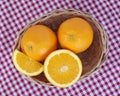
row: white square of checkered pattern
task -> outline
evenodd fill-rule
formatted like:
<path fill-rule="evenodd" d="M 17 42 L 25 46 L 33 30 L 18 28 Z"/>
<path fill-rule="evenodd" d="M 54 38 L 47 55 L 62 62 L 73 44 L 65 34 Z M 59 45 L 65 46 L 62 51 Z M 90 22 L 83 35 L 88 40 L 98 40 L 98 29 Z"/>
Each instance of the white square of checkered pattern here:
<path fill-rule="evenodd" d="M 119 89 L 120 89 L 119 83 L 120 81 L 119 76 L 120 78 L 120 66 L 119 68 L 120 60 L 120 42 L 119 44 L 120 38 L 120 8 L 120 4 L 119 0 L 104 1 L 100 0 L 96 1 L 92 0 L 83 1 L 85 0 L 63 0 L 65 1 L 57 0 L 51 0 L 53 1 L 47 0 L 30 0 L 32 1 L 24 0 L 20 0 L 19 2 L 16 0 L 0 0 L 0 46 L 1 50 L 0 55 L 0 63 L 1 61 L 0 68 L 0 96 L 8 96 L 6 95 L 15 96 L 30 96 L 28 95 L 37 96 L 89 96 L 116 96 L 120 93 Z M 52 87 L 48 87 L 41 85 L 34 84 L 33 82 L 29 81 L 22 76 L 15 68 L 13 64 L 11 59 L 13 46 L 15 42 L 15 40 L 19 31 L 27 25 L 30 21 L 38 19 L 41 16 L 53 10 L 58 9 L 69 9 L 72 8 L 82 11 L 90 13 L 96 20 L 102 24 L 109 37 L 109 48 L 108 59 L 106 63 L 101 67 L 100 71 L 99 71 L 87 78 L 78 82 L 72 86 L 64 89 Z"/>

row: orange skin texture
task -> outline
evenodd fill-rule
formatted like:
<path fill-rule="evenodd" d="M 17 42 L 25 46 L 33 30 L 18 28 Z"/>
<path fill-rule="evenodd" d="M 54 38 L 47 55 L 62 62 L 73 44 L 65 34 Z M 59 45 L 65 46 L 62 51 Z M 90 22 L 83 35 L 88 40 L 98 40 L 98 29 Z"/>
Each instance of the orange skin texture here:
<path fill-rule="evenodd" d="M 85 20 L 81 18 L 75 17 L 76 18 L 71 18 L 63 22 L 60 26 L 58 30 L 58 39 L 60 44 L 62 48 L 65 48 L 70 50 L 76 53 L 79 53 L 84 51 L 88 49 L 92 43 L 93 39 L 93 31 L 91 25 Z"/>
<path fill-rule="evenodd" d="M 21 50 L 27 55 L 35 60 L 39 61 L 43 61 L 47 56 L 48 55 L 57 48 L 57 38 L 55 34 L 51 29 L 44 25 L 35 25 L 27 29 L 22 38 L 21 43 Z"/>

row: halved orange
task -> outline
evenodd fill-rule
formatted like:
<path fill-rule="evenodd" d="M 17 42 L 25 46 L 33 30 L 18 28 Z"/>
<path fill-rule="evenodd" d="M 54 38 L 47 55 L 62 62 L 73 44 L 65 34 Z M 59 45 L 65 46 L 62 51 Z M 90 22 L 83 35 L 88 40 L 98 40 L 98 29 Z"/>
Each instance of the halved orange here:
<path fill-rule="evenodd" d="M 66 87 L 68 87 L 72 85 L 77 82 L 77 81 L 80 77 L 82 72 L 82 63 L 78 56 L 74 53 L 71 51 L 64 49 L 60 49 L 58 50 L 57 50 L 48 55 L 48 56 L 45 61 L 44 64 L 44 71 L 45 75 L 49 82 L 55 86 L 63 88 Z"/>
<path fill-rule="evenodd" d="M 43 73 L 43 65 L 31 58 L 21 52 L 16 49 L 14 52 L 12 57 L 13 61 L 14 64 L 17 70 L 24 74 L 28 76 L 35 76 L 41 73 L 42 71 Z"/>

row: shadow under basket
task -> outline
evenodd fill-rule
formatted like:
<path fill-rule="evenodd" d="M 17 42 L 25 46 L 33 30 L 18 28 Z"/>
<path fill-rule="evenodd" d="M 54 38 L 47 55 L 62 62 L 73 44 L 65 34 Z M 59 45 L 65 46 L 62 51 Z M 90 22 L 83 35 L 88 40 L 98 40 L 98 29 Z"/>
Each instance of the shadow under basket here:
<path fill-rule="evenodd" d="M 50 28 L 57 34 L 57 31 L 61 23 L 66 20 L 73 17 L 79 17 L 84 19 L 89 22 L 90 26 L 91 25 L 94 32 L 94 36 L 93 41 L 90 47 L 85 51 L 77 54 L 81 60 L 83 64 L 82 65 L 83 69 L 81 77 L 78 79 L 81 80 L 89 76 L 93 73 L 100 69 L 101 65 L 105 62 L 108 50 L 108 42 L 107 35 L 103 28 L 90 14 L 83 12 L 78 11 L 78 10 L 71 9 L 69 10 L 56 10 L 43 16 L 27 25 L 24 29 L 19 32 L 15 45 L 14 50 L 16 49 L 20 50 L 20 45 L 21 39 L 25 31 L 30 27 L 38 24 L 42 24 L 48 26 Z M 37 76 L 31 77 L 23 75 L 27 78 L 27 79 L 32 81 L 38 84 L 41 84 L 47 86 L 53 86 L 46 78 L 44 75 L 44 71 L 43 73 Z"/>

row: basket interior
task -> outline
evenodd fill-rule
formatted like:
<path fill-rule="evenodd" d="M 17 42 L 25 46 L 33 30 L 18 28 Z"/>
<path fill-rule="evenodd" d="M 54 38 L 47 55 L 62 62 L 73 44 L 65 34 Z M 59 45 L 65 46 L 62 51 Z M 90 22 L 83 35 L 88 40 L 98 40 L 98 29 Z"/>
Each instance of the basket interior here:
<path fill-rule="evenodd" d="M 35 21 L 33 25 L 36 24 L 42 24 L 47 26 L 53 30 L 56 34 L 57 36 L 57 31 L 61 23 L 66 20 L 73 17 L 79 17 L 84 19 L 88 21 L 92 27 L 92 28 L 94 32 L 94 38 L 92 43 L 90 47 L 85 51 L 81 53 L 79 53 L 77 54 L 82 61 L 83 65 L 83 69 L 82 76 L 84 76 L 88 74 L 88 73 L 92 73 L 92 70 L 94 70 L 98 64 L 99 61 L 101 57 L 103 46 L 102 43 L 100 31 L 97 26 L 94 22 L 93 19 L 92 19 L 88 16 L 86 14 L 86 16 L 82 14 L 78 13 L 74 13 L 70 12 L 71 13 L 64 12 L 62 13 L 58 13 L 57 15 L 57 13 L 53 15 L 50 15 L 43 17 L 45 19 L 40 18 L 36 23 Z M 49 83 L 45 77 L 43 72 L 42 74 L 41 74 L 37 76 L 32 77 L 32 79 L 42 82 L 46 83 L 50 84 Z M 21 36 L 22 38 L 22 35 Z"/>

